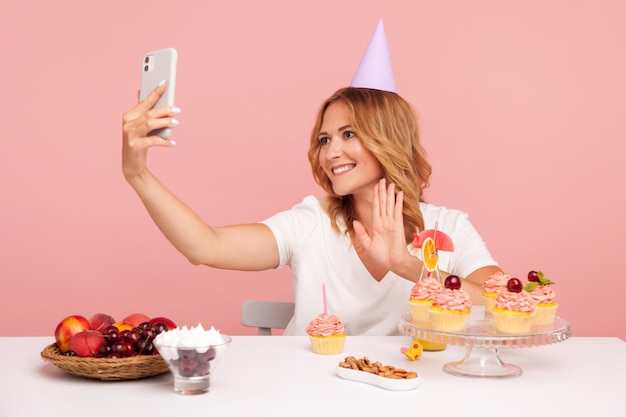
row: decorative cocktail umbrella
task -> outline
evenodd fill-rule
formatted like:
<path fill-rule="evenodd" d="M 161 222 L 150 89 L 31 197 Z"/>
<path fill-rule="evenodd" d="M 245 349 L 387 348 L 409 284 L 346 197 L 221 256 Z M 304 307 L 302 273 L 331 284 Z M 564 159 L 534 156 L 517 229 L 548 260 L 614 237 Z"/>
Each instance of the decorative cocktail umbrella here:
<path fill-rule="evenodd" d="M 427 237 L 429 237 L 434 240 L 436 249 L 438 250 L 451 252 L 454 251 L 454 245 L 452 239 L 448 235 L 443 232 L 436 229 L 427 229 L 419 233 L 414 233 L 415 238 L 412 243 L 415 248 L 421 248 L 424 241 Z"/>
<path fill-rule="evenodd" d="M 421 248 L 425 241 L 430 239 L 434 242 L 435 250 L 434 256 L 438 258 L 437 251 L 446 251 L 450 252 L 454 251 L 454 244 L 451 238 L 445 233 L 439 230 L 438 229 L 438 222 L 435 222 L 435 229 L 427 229 L 419 233 L 414 233 L 415 238 L 412 243 L 414 247 Z M 440 282 L 442 284 L 441 274 L 440 274 L 438 262 L 436 263 L 436 272 Z M 429 271 L 427 275 L 431 275 Z"/>

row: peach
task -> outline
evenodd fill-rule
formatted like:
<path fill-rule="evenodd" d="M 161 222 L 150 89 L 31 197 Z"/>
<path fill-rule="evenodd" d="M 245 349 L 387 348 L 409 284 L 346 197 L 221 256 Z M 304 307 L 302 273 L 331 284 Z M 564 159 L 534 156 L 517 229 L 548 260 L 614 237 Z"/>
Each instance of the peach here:
<path fill-rule="evenodd" d="M 122 320 L 123 323 L 129 324 L 135 327 L 144 322 L 147 322 L 151 319 L 147 315 L 139 313 L 135 313 L 129 315 Z"/>
<path fill-rule="evenodd" d="M 117 322 L 112 325 L 116 327 L 117 327 L 118 331 L 121 332 L 124 330 L 132 330 L 135 326 L 132 325 L 127 323 L 121 322 Z"/>
<path fill-rule="evenodd" d="M 101 347 L 106 346 L 106 341 L 104 337 L 100 332 L 93 330 L 86 330 L 75 334 L 70 340 L 68 347 L 70 351 L 74 351 L 78 357 L 95 357 L 99 356 Z"/>
<path fill-rule="evenodd" d="M 57 326 L 55 330 L 55 337 L 56 343 L 61 352 L 66 353 L 69 349 L 69 342 L 74 335 L 82 331 L 89 330 L 90 326 L 89 321 L 84 316 L 78 315 L 72 315 L 63 319 Z"/>
<path fill-rule="evenodd" d="M 177 326 L 173 321 L 168 318 L 164 317 L 155 317 L 151 319 L 150 318 L 149 323 L 153 325 L 159 322 L 163 323 L 167 326 L 168 330 L 171 330 L 177 327 Z"/>
<path fill-rule="evenodd" d="M 95 330 L 101 333 L 103 330 L 112 325 L 116 322 L 110 315 L 102 313 L 97 313 L 92 316 L 89 320 L 91 330 Z"/>

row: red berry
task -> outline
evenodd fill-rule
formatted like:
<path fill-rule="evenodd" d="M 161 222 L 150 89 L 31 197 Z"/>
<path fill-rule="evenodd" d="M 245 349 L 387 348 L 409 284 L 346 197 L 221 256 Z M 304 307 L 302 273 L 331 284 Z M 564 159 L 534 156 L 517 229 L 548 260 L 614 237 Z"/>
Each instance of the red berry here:
<path fill-rule="evenodd" d="M 445 280 L 444 284 L 445 288 L 455 290 L 457 290 L 461 288 L 461 281 L 459 277 L 455 275 L 449 275 Z"/>
<path fill-rule="evenodd" d="M 508 280 L 507 285 L 507 289 L 511 292 L 513 292 L 518 293 L 522 291 L 523 287 L 523 286 L 520 280 L 516 278 L 512 278 Z"/>
<path fill-rule="evenodd" d="M 528 274 L 528 281 L 531 282 L 540 282 L 539 276 L 537 271 L 530 271 Z"/>

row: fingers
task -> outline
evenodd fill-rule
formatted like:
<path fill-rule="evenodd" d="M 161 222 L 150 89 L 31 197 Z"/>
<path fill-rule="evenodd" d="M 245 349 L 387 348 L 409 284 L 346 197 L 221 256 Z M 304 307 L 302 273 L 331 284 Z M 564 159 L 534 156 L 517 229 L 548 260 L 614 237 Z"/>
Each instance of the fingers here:
<path fill-rule="evenodd" d="M 397 219 L 402 219 L 403 213 L 403 191 L 399 191 L 396 196 L 396 202 L 394 210 L 394 217 Z"/>
<path fill-rule="evenodd" d="M 374 191 L 373 206 L 373 211 L 376 216 L 380 216 L 395 217 L 402 214 L 403 198 L 403 193 L 400 191 L 396 196 L 395 189 L 395 183 L 388 184 L 387 186 L 386 179 L 382 178 L 377 184 Z"/>
<path fill-rule="evenodd" d="M 137 93 L 138 104 L 128 111 L 124 115 L 125 120 L 131 120 L 138 117 L 142 114 L 152 109 L 165 90 L 167 85 L 164 83 L 155 88 L 145 99 L 139 102 L 140 94 L 140 90 Z"/>
<path fill-rule="evenodd" d="M 394 209 L 396 204 L 395 191 L 395 185 L 396 184 L 392 183 L 387 187 L 386 194 L 387 192 L 386 199 L 387 204 L 385 208 L 387 217 L 388 216 L 393 216 L 395 211 Z M 383 192 L 386 190 L 382 190 Z"/>
<path fill-rule="evenodd" d="M 353 223 L 353 227 L 355 234 L 355 238 L 357 239 L 361 246 L 366 248 L 370 246 L 372 241 L 371 237 L 368 234 L 365 228 L 359 221 L 355 220 Z"/>
<path fill-rule="evenodd" d="M 147 106 L 147 109 L 151 109 L 156 103 L 163 93 L 167 87 L 165 81 L 161 81 L 161 82 L 144 100 L 139 103 L 141 105 Z"/>

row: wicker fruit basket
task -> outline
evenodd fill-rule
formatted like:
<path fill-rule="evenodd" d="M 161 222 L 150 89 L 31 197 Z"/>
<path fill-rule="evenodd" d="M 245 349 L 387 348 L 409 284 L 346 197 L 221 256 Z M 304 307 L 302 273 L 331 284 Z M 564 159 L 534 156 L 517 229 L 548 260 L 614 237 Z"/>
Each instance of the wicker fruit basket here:
<path fill-rule="evenodd" d="M 108 381 L 130 380 L 151 377 L 168 372 L 168 368 L 165 362 L 160 355 L 140 355 L 131 357 L 114 359 L 104 358 L 85 358 L 74 356 L 66 356 L 62 354 L 54 342 L 44 348 L 41 353 L 42 359 L 53 364 L 59 368 L 72 374 L 83 377 Z"/>

